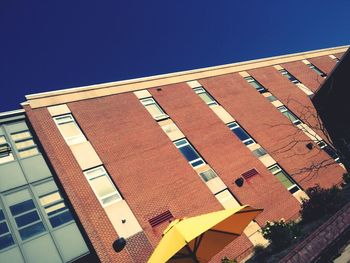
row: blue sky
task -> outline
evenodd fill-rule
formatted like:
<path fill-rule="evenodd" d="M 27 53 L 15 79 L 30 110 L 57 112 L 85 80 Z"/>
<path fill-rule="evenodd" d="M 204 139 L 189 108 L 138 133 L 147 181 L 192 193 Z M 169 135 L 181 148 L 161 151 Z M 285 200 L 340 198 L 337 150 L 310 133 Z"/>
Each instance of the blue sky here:
<path fill-rule="evenodd" d="M 16 109 L 25 100 L 24 95 L 28 94 L 107 82 L 186 70 L 297 52 L 350 44 L 350 22 L 348 18 L 350 1 L 315 1 L 311 0 L 277 1 L 250 0 L 240 1 L 229 0 L 215 1 L 150 1 L 107 1 L 65 1 L 32 1 L 0 0 L 0 85 L 1 89 L 0 104 L 0 111 Z"/>

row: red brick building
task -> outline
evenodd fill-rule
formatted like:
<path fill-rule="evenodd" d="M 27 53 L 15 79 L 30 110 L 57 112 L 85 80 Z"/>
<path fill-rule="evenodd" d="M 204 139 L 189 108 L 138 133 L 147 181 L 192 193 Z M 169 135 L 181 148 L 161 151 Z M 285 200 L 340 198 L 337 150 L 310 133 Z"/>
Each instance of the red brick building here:
<path fill-rule="evenodd" d="M 250 253 L 253 245 L 265 242 L 258 231 L 267 220 L 294 219 L 298 217 L 301 199 L 307 197 L 304 190 L 317 184 L 325 188 L 341 183 L 344 170 L 338 157 L 319 128 L 319 123 L 310 98 L 323 80 L 336 64 L 337 57 L 346 51 L 346 47 L 339 47 L 196 70 L 118 82 L 30 95 L 23 105 L 30 122 L 43 147 L 49 160 L 89 239 L 101 262 L 146 262 L 159 240 L 170 218 L 188 217 L 243 204 L 265 209 L 240 237 L 223 250 L 212 262 L 216 262 L 224 256 L 243 258 Z M 112 244 L 120 236 L 127 240 L 126 248 L 119 253 L 113 251 Z"/>

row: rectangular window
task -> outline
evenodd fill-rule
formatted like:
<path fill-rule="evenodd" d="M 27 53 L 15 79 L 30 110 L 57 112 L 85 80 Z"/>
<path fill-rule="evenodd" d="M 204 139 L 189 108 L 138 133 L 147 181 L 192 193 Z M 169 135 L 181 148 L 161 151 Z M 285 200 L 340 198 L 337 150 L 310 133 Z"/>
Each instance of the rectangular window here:
<path fill-rule="evenodd" d="M 213 105 L 218 105 L 218 104 L 215 100 L 204 88 L 200 87 L 199 88 L 195 88 L 193 89 L 199 96 L 204 102 L 210 106 Z"/>
<path fill-rule="evenodd" d="M 32 199 L 31 199 L 28 189 L 23 191 L 12 194 L 13 196 L 17 195 L 21 197 L 21 201 L 17 201 L 13 204 L 9 206 L 12 215 L 15 221 L 17 229 L 19 233 L 21 238 L 23 241 L 40 234 L 46 231 L 38 212 L 38 211 Z M 7 198 L 11 198 L 10 194 Z"/>
<path fill-rule="evenodd" d="M 27 130 L 19 132 L 13 133 L 12 132 L 11 136 L 14 142 L 20 158 L 23 158 L 35 155 L 39 153 L 39 152 L 31 134 L 28 130 Z"/>
<path fill-rule="evenodd" d="M 13 245 L 14 245 L 14 241 L 12 235 L 10 231 L 7 223 L 5 217 L 4 213 L 2 209 L 0 209 L 0 251 L 4 249 Z"/>
<path fill-rule="evenodd" d="M 292 194 L 300 189 L 285 171 L 281 169 L 282 168 L 278 165 L 276 164 L 268 168 L 272 174 L 276 175 L 275 176 Z"/>
<path fill-rule="evenodd" d="M 263 156 L 267 154 L 265 150 L 261 147 L 260 148 L 253 150 L 252 153 L 258 158 Z"/>
<path fill-rule="evenodd" d="M 168 118 L 168 116 L 153 98 L 145 98 L 147 99 L 142 99 L 140 100 L 147 110 L 152 116 L 155 120 L 159 120 L 163 119 Z"/>
<path fill-rule="evenodd" d="M 237 122 L 233 122 L 226 125 L 232 130 L 232 131 L 245 145 L 249 145 L 255 143 L 255 142 L 246 131 L 239 126 Z"/>
<path fill-rule="evenodd" d="M 122 199 L 118 191 L 112 181 L 110 177 L 102 165 L 99 167 L 95 168 L 85 171 L 84 173 L 90 184 L 94 192 L 102 205 L 102 206 L 106 206 L 113 203 L 120 201 Z"/>
<path fill-rule="evenodd" d="M 279 70 L 281 74 L 289 79 L 292 83 L 297 84 L 301 82 L 298 80 L 292 75 L 287 71 L 284 69 L 280 70 Z"/>
<path fill-rule="evenodd" d="M 55 117 L 54 116 L 54 120 L 60 131 L 62 135 L 66 141 L 68 145 L 71 145 L 87 141 L 75 120 L 71 114 L 65 114 L 67 115 L 63 115 Z"/>
<path fill-rule="evenodd" d="M 13 156 L 11 152 L 11 148 L 9 144 L 6 140 L 5 136 L 0 136 L 0 164 L 3 163 L 5 163 L 14 160 Z"/>
<path fill-rule="evenodd" d="M 217 177 L 217 174 L 211 169 L 208 170 L 200 173 L 201 178 L 206 182 L 212 179 Z"/>
<path fill-rule="evenodd" d="M 257 81 L 252 77 L 250 75 L 249 77 L 245 77 L 245 80 L 254 88 L 255 88 L 258 92 L 263 93 L 268 91 Z"/>
<path fill-rule="evenodd" d="M 204 161 L 193 147 L 188 141 L 187 139 L 182 139 L 178 141 L 176 141 L 174 142 L 175 146 L 179 149 L 182 154 L 187 160 L 191 165 L 192 167 L 196 167 L 205 164 L 205 162 Z"/>
<path fill-rule="evenodd" d="M 333 159 L 337 162 L 340 163 L 340 159 L 338 155 L 334 149 L 323 141 L 319 141 L 318 143 L 317 141 L 317 145 L 323 150 Z"/>
<path fill-rule="evenodd" d="M 266 96 L 267 100 L 269 100 L 271 102 L 277 101 L 277 98 L 272 95 L 271 95 L 267 97 Z"/>
<path fill-rule="evenodd" d="M 307 64 L 308 67 L 314 71 L 319 75 L 322 77 L 326 77 L 326 74 L 319 69 L 317 67 L 310 63 L 311 64 Z"/>
<path fill-rule="evenodd" d="M 58 191 L 56 191 L 39 197 L 39 200 L 45 211 L 48 217 L 52 227 L 54 228 L 69 222 L 73 220 L 73 218 L 61 195 Z"/>
<path fill-rule="evenodd" d="M 278 110 L 290 120 L 293 124 L 297 125 L 302 123 L 296 116 L 295 114 L 294 114 L 284 106 L 280 106 L 282 107 L 278 107 Z"/>

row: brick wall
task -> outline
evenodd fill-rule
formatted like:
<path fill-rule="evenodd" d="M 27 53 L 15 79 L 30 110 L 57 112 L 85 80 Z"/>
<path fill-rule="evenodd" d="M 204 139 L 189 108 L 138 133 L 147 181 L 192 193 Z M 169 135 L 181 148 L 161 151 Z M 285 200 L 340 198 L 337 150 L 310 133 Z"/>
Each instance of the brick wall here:
<path fill-rule="evenodd" d="M 335 66 L 336 65 L 336 61 L 332 59 L 328 56 L 320 56 L 322 57 L 317 57 L 309 59 L 308 60 L 318 68 L 323 71 L 323 72 L 327 74 L 331 73 L 332 70 Z"/>

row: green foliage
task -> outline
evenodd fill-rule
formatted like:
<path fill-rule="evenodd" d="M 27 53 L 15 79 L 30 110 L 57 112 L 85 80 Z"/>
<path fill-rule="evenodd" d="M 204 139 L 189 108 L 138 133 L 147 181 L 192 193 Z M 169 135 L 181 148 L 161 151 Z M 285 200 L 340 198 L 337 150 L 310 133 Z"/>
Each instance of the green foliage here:
<path fill-rule="evenodd" d="M 221 259 L 221 263 L 237 263 L 237 260 L 235 259 L 230 260 L 229 258 L 225 257 Z"/>
<path fill-rule="evenodd" d="M 348 173 L 344 173 L 343 176 L 343 180 L 346 184 L 350 184 L 350 174 Z"/>
<path fill-rule="evenodd" d="M 261 245 L 256 245 L 254 248 L 254 260 L 259 263 L 266 262 L 266 261 L 270 255 L 268 250 L 265 246 Z"/>
<path fill-rule="evenodd" d="M 265 226 L 262 229 L 262 234 L 264 238 L 270 241 L 272 249 L 275 251 L 280 251 L 292 244 L 292 243 L 297 237 L 301 235 L 301 231 L 299 226 L 294 222 L 293 221 L 287 222 L 283 221 L 285 220 L 281 220 L 279 221 L 271 222 L 267 222 Z"/>
<path fill-rule="evenodd" d="M 340 189 L 336 187 L 333 187 L 329 189 L 324 189 L 318 186 L 314 186 L 316 187 L 308 188 L 306 192 L 310 199 L 308 200 L 303 200 L 302 204 L 302 208 L 300 212 L 302 219 L 303 223 L 311 222 L 319 219 L 327 215 L 331 215 L 337 211 L 342 207 L 345 202 L 345 198 L 344 198 Z"/>

